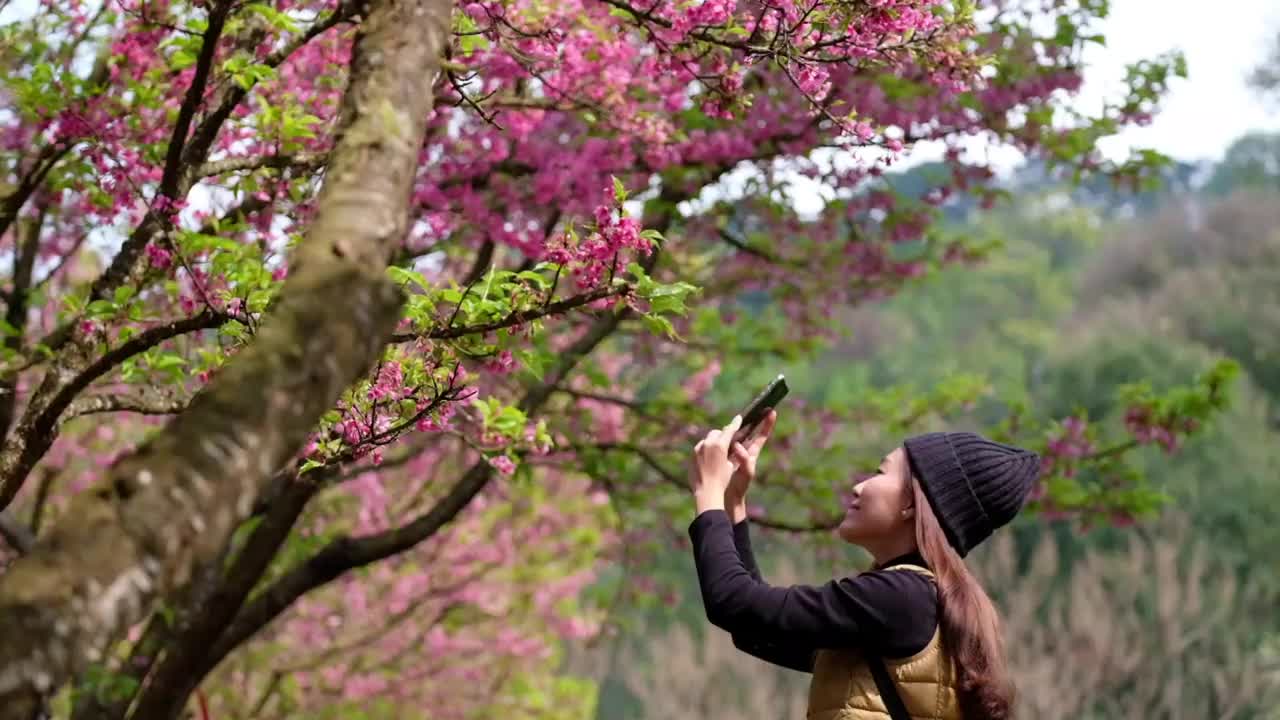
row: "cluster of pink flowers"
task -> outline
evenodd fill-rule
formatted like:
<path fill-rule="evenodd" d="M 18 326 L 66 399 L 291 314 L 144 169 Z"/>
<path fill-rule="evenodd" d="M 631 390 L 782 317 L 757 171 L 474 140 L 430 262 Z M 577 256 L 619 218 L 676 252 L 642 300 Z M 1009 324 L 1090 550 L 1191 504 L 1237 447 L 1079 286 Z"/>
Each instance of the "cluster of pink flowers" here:
<path fill-rule="evenodd" d="M 661 5 L 664 12 L 673 22 L 672 28 L 676 33 L 687 35 L 695 28 L 702 26 L 720 26 L 730 19 L 738 4 L 738 0 L 705 0 L 700 3 L 652 3 L 656 6 Z"/>
<path fill-rule="evenodd" d="M 1125 426 L 1138 442 L 1144 444 L 1157 444 L 1166 452 L 1174 452 L 1181 442 L 1179 436 L 1194 432 L 1199 426 L 1194 418 L 1158 418 L 1150 406 L 1136 405 L 1127 409 L 1124 418 Z"/>
<path fill-rule="evenodd" d="M 515 370 L 517 364 L 513 353 L 509 350 L 502 350 L 486 362 L 484 366 L 487 371 L 496 375 L 506 375 Z"/>
<path fill-rule="evenodd" d="M 626 263 L 630 255 L 649 255 L 653 250 L 652 242 L 641 235 L 643 229 L 637 219 L 626 215 L 614 196 L 614 189 L 611 180 L 606 191 L 606 203 L 597 205 L 592 214 L 594 225 L 587 236 L 573 244 L 567 234 L 560 235 L 546 245 L 545 260 L 570 267 L 578 287 L 584 289 L 599 287 L 609 270 Z"/>
<path fill-rule="evenodd" d="M 432 414 L 427 415 L 417 420 L 415 424 L 415 429 L 421 432 L 437 432 L 451 427 L 453 417 L 457 409 L 457 403 L 444 403 Z M 427 403 L 423 402 L 418 408 L 419 413 L 425 409 Z"/>
<path fill-rule="evenodd" d="M 372 401 L 398 399 L 411 393 L 413 389 L 405 387 L 402 367 L 400 363 L 392 360 L 381 363 L 375 381 L 371 384 L 367 394 L 368 399 Z"/>
<path fill-rule="evenodd" d="M 1072 415 L 1063 419 L 1060 424 L 1060 432 L 1048 439 L 1041 461 L 1042 465 L 1042 474 L 1046 475 L 1059 471 L 1066 477 L 1073 477 L 1077 471 L 1076 464 L 1095 450 L 1089 430 L 1089 424 L 1087 419 Z"/>
<path fill-rule="evenodd" d="M 168 269 L 173 263 L 173 256 L 171 252 L 156 243 L 152 242 L 147 244 L 145 251 L 151 266 L 161 270 Z"/>
<path fill-rule="evenodd" d="M 516 464 L 507 454 L 491 456 L 488 461 L 491 466 L 501 474 L 509 476 L 515 473 L 516 468 Z"/>

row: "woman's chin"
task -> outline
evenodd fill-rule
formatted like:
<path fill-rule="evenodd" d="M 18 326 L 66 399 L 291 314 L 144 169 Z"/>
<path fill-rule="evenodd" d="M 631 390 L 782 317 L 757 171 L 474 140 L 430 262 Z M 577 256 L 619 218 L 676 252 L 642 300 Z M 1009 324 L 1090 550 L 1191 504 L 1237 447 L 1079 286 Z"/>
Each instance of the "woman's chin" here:
<path fill-rule="evenodd" d="M 846 515 L 836 530 L 836 534 L 842 539 L 848 542 L 856 544 L 861 534 L 857 521 L 849 515 Z"/>

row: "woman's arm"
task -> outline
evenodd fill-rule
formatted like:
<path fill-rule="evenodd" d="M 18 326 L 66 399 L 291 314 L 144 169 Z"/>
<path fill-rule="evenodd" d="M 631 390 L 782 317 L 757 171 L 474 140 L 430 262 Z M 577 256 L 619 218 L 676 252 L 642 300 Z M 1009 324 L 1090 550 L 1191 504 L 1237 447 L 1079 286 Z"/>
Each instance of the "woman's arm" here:
<path fill-rule="evenodd" d="M 782 646 L 756 640 L 741 634 L 731 635 L 735 648 L 756 658 L 777 666 L 800 672 L 809 673 L 813 672 L 816 649 L 793 646 Z"/>
<path fill-rule="evenodd" d="M 689 528 L 705 610 L 710 621 L 734 635 L 743 635 L 754 645 L 762 644 L 806 649 L 859 647 L 886 648 L 886 640 L 898 646 L 904 639 L 914 646 L 920 636 L 926 645 L 936 627 L 936 592 L 928 579 L 911 572 L 883 571 L 834 580 L 820 586 L 773 587 L 753 575 L 738 552 L 729 518 L 723 509 L 701 512 Z"/>
<path fill-rule="evenodd" d="M 734 545 L 744 566 L 752 578 L 758 581 L 763 580 L 754 556 L 750 538 L 749 525 L 745 519 L 741 520 L 735 515 L 731 517 L 732 524 Z"/>
<path fill-rule="evenodd" d="M 791 644 L 776 644 L 762 641 L 743 632 L 731 634 L 734 647 L 752 656 L 778 666 L 802 672 L 812 672 L 815 653 L 816 649 L 810 646 Z M 744 519 L 739 521 L 738 513 L 732 514 L 734 545 L 744 566 L 754 580 L 763 581 L 757 565 L 751 545 L 748 522 Z"/>

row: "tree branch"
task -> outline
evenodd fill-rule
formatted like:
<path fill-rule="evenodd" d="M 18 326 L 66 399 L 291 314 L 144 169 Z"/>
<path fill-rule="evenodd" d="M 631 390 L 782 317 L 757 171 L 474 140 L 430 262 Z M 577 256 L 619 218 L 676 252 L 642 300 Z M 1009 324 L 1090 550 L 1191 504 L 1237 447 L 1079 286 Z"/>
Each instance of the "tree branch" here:
<path fill-rule="evenodd" d="M 149 400 L 145 398 L 125 395 L 96 395 L 75 400 L 70 404 L 62 417 L 63 421 L 86 415 L 117 412 L 128 412 L 146 415 L 163 415 L 181 413 L 187 406 L 187 402 L 161 398 Z"/>
<path fill-rule="evenodd" d="M 331 542 L 308 560 L 297 565 L 257 595 L 241 612 L 203 658 L 204 664 L 198 671 L 200 678 L 212 671 L 223 658 L 273 620 L 303 595 L 336 579 L 344 573 L 405 551 L 428 539 L 449 522 L 480 492 L 492 477 L 492 468 L 485 460 L 471 466 L 442 499 L 426 513 L 403 526 L 361 538 L 342 537 Z M 559 361 L 546 380 L 527 391 L 520 404 L 522 410 L 531 416 L 543 405 L 556 387 L 578 362 L 614 332 L 631 310 L 625 307 L 597 320 L 587 332 L 561 354 Z M 651 267 L 657 256 L 656 251 L 646 261 Z"/>
<path fill-rule="evenodd" d="M 328 153 L 308 153 L 304 152 L 293 155 L 267 155 L 229 158 L 204 163 L 195 172 L 195 177 L 202 178 L 247 170 L 254 170 L 263 168 L 290 169 L 305 171 L 313 171 L 323 167 L 328 159 Z"/>
<path fill-rule="evenodd" d="M 161 192 L 167 197 L 176 198 L 184 195 L 197 178 L 196 171 L 204 162 L 209 150 L 226 120 L 255 84 L 247 88 L 232 82 L 215 109 L 204 117 L 181 147 L 180 161 L 176 165 L 172 176 L 168 172 L 171 166 L 173 143 L 166 158 L 166 174 L 162 177 Z M 158 213 L 149 212 L 123 245 L 106 270 L 95 280 L 90 289 L 89 301 L 103 298 L 138 272 L 139 261 L 143 249 L 167 223 Z M 348 17 L 353 8 L 350 3 L 345 3 L 324 19 L 317 22 L 305 32 L 270 55 L 263 64 L 273 69 L 282 63 L 294 52 L 312 39 Z M 61 327 L 47 345 L 56 350 L 62 346 L 74 331 L 74 322 Z M 206 42 L 202 49 L 202 55 L 210 44 Z M 181 137 L 187 137 L 187 130 L 183 129 Z M 176 127 L 174 137 L 179 137 Z"/>
<path fill-rule="evenodd" d="M 494 241 L 486 237 L 472 265 L 462 280 L 462 285 L 468 285 L 472 284 L 480 279 L 488 269 L 492 261 L 495 247 Z"/>
<path fill-rule="evenodd" d="M 36 541 L 33 532 L 7 513 L 0 511 L 0 538 L 4 539 L 19 555 L 25 555 L 30 551 Z"/>
<path fill-rule="evenodd" d="M 239 221 L 243 221 L 251 214 L 267 207 L 268 202 L 255 195 L 246 198 L 238 205 L 228 209 L 221 218 L 211 220 L 202 227 L 200 233 L 209 235 L 217 233 L 216 224 L 235 218 Z M 77 320 L 73 318 L 52 330 L 37 343 L 53 350 L 61 349 L 70 337 Z M 63 257 L 58 266 L 40 282 L 45 282 L 57 273 L 70 255 Z M 19 369 L 26 369 L 39 363 L 39 359 L 31 358 Z M 75 252 L 88 236 L 82 235 L 76 245 Z"/>
<path fill-rule="evenodd" d="M 684 492 L 689 492 L 689 486 L 678 475 L 663 464 L 650 449 L 630 443 L 598 443 L 590 445 L 592 449 L 607 451 L 618 451 L 631 453 L 637 456 L 649 467 L 656 472 L 664 482 Z M 839 526 L 843 518 L 829 518 L 809 523 L 796 523 L 761 517 L 750 517 L 751 522 L 762 527 L 796 533 L 822 532 L 831 530 Z"/>
<path fill-rule="evenodd" d="M 300 477 L 301 461 L 288 473 L 279 473 L 259 495 L 253 513 L 265 516 L 251 533 L 223 578 L 218 579 L 209 598 L 200 601 L 200 616 L 187 619 L 166 648 L 163 662 L 148 677 L 148 683 L 137 699 L 133 714 L 135 718 L 174 718 L 206 673 L 196 671 L 209 648 L 238 612 L 251 591 L 258 583 L 308 503 L 321 489 L 345 478 L 339 472 L 356 459 L 353 447 L 327 461 L 319 468 Z M 417 416 L 381 433 L 389 438 L 413 425 L 418 418 L 438 408 L 440 404 L 457 400 L 455 383 L 453 379 Z M 378 443 L 387 441 L 375 436 L 369 442 Z M 397 461 L 380 464 L 385 469 Z"/>
<path fill-rule="evenodd" d="M 44 512 L 53 483 L 57 476 L 58 472 L 47 469 L 42 473 L 37 485 L 36 496 L 31 510 L 30 525 L 32 532 L 38 534 L 44 518 Z"/>
<path fill-rule="evenodd" d="M 482 334 L 500 329 L 518 325 L 550 315 L 560 314 L 608 297 L 626 297 L 631 291 L 630 285 L 616 285 L 611 287 L 603 287 L 553 303 L 538 307 L 512 312 L 503 318 L 491 322 L 472 325 L 434 328 L 423 333 L 408 333 L 395 335 L 392 341 L 398 343 L 409 342 L 419 339 L 453 339 L 470 335 Z"/>
<path fill-rule="evenodd" d="M 431 537 L 461 512 L 492 478 L 492 467 L 484 460 L 471 466 L 447 493 L 426 513 L 403 526 L 362 538 L 341 537 L 331 542 L 309 559 L 295 566 L 261 592 L 241 610 L 224 633 L 202 658 L 202 665 L 194 675 L 199 678 L 206 676 L 229 654 L 277 617 L 303 595 L 336 579 L 348 571 L 406 551 Z M 575 341 L 559 355 L 557 362 L 544 380 L 527 390 L 518 406 L 531 417 L 543 406 L 577 364 L 617 330 L 633 312 L 628 305 L 598 319 Z M 658 213 L 646 219 L 645 225 L 666 230 L 675 219 L 676 193 L 667 183 L 657 199 Z M 646 273 L 652 273 L 661 253 L 655 251 L 641 261 Z"/>
<path fill-rule="evenodd" d="M 584 399 L 623 407 L 638 415 L 653 418 L 657 417 L 649 412 L 644 405 L 636 401 L 616 396 L 562 387 L 556 391 L 578 399 Z"/>
<path fill-rule="evenodd" d="M 770 263 L 779 264 L 784 264 L 796 266 L 799 264 L 789 261 L 783 261 L 768 251 L 754 247 L 735 237 L 726 228 L 719 228 L 718 231 L 719 236 L 724 242 L 745 253 Z"/>
<path fill-rule="evenodd" d="M 8 294 L 5 321 L 13 332 L 4 337 L 2 345 L 7 351 L 20 351 L 23 345 L 26 333 L 29 292 L 45 214 L 45 208 L 41 208 L 35 218 L 20 222 L 16 240 L 16 254 L 14 259 L 13 288 Z M 0 439 L 4 439 L 12 422 L 17 398 L 17 383 L 20 372 L 16 371 L 0 373 Z"/>
<path fill-rule="evenodd" d="M 192 80 L 177 115 L 167 148 L 164 168 L 157 195 L 176 200 L 182 178 L 182 166 L 185 146 L 194 116 L 202 102 L 219 40 L 233 4 L 230 0 L 215 0 L 208 12 L 208 18 Z"/>
<path fill-rule="evenodd" d="M 230 0 L 217 0 L 211 7 L 192 81 L 179 109 L 167 148 L 163 172 L 156 194 L 157 198 L 177 200 L 185 196 L 191 184 L 188 172 L 184 172 L 184 164 L 191 164 L 190 158 L 194 149 L 207 154 L 208 143 L 197 148 L 194 143 L 188 145 L 188 137 L 195 114 L 202 102 L 219 39 L 234 3 Z M 89 301 L 101 299 L 121 285 L 135 272 L 144 247 L 169 224 L 167 212 L 148 210 L 143 220 L 121 247 L 105 271 L 95 279 L 90 288 Z M 74 333 L 75 325 L 69 323 L 56 339 L 53 349 L 57 349 Z"/>
<path fill-rule="evenodd" d="M 132 647 L 127 658 L 109 677 L 114 684 L 132 680 L 140 688 L 147 675 L 173 639 L 179 625 L 186 623 L 192 612 L 197 612 L 207 599 L 221 574 L 229 551 L 225 547 L 221 556 L 203 566 L 194 581 L 165 599 L 167 612 L 153 612 L 144 629 L 142 635 Z M 92 677 L 78 678 L 87 684 L 91 691 L 80 693 L 73 704 L 71 720 L 123 720 L 134 698 L 134 694 L 118 691 L 103 693 Z"/>
<path fill-rule="evenodd" d="M 119 668 L 117 676 L 140 684 L 165 646 L 172 639 L 172 628 L 165 614 L 153 613 L 137 642 L 133 646 L 127 659 Z M 112 696 L 97 692 L 82 692 L 74 701 L 70 720 L 122 720 L 127 710 L 127 703 L 133 698 L 122 693 Z"/>
<path fill-rule="evenodd" d="M 247 88 L 235 83 L 231 83 L 216 108 L 205 117 L 192 134 L 191 140 L 184 154 L 184 160 L 189 167 L 202 163 L 224 122 L 255 85 L 256 81 Z M 303 33 L 279 48 L 265 59 L 262 64 L 270 68 L 276 68 L 307 43 L 352 16 L 363 3 L 342 0 L 332 13 L 312 25 Z"/>
<path fill-rule="evenodd" d="M 215 557 L 275 472 L 296 452 L 316 422 L 353 380 L 368 371 L 391 335 L 404 297 L 385 275 L 386 261 L 405 233 L 410 192 L 433 99 L 432 88 L 448 34 L 451 3 L 446 0 L 372 0 L 352 51 L 352 68 L 338 119 L 339 135 L 330 165 L 335 171 L 320 193 L 317 216 L 295 251 L 294 268 L 252 344 L 236 355 L 193 401 L 190 408 L 137 451 L 114 465 L 99 488 L 74 496 L 66 513 L 28 555 L 15 561 L 0 578 L 0 720 L 29 720 L 62 685 L 101 657 L 110 639 L 145 616 L 154 598 L 184 584 L 197 567 Z"/>
<path fill-rule="evenodd" d="M 138 697 L 131 716 L 135 718 L 171 718 L 179 712 L 203 676 L 195 672 L 203 655 L 235 616 L 286 540 L 305 507 L 336 469 L 331 468 L 310 473 L 304 478 L 286 477 L 284 490 L 275 498 L 262 521 L 254 528 L 223 578 L 219 578 L 213 592 L 174 634 L 176 644 L 167 644 L 164 656 L 147 676 L 148 684 Z"/>
<path fill-rule="evenodd" d="M 0 454 L 0 509 L 8 505 L 31 469 L 56 438 L 55 426 L 59 418 L 75 397 L 95 380 L 104 375 L 120 363 L 167 340 L 190 332 L 217 327 L 232 316 L 206 311 L 198 315 L 152 327 L 138 334 L 105 353 L 69 379 L 62 378 L 63 382 L 40 406 L 30 408 L 8 444 Z"/>
<path fill-rule="evenodd" d="M 0 237 L 8 230 L 31 195 L 42 183 L 49 172 L 73 146 L 59 141 L 42 147 L 31 168 L 7 194 L 0 198 Z"/>

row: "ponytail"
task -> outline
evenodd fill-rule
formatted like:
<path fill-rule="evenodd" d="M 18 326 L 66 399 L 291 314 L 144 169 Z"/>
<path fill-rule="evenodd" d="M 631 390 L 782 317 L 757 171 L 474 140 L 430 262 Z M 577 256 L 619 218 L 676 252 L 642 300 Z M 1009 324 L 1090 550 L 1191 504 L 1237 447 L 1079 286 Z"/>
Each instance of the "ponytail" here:
<path fill-rule="evenodd" d="M 962 717 L 966 720 L 1006 720 L 1011 717 L 1014 692 L 1008 673 L 998 612 L 985 591 L 950 544 L 918 483 L 911 481 L 907 484 L 913 491 L 916 517 L 916 538 L 921 555 L 936 577 L 939 596 L 939 623 L 942 643 L 954 661 L 957 674 L 956 686 Z"/>

